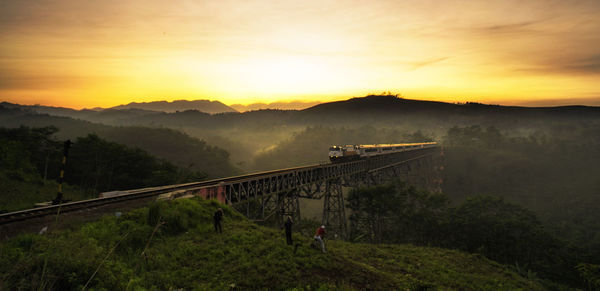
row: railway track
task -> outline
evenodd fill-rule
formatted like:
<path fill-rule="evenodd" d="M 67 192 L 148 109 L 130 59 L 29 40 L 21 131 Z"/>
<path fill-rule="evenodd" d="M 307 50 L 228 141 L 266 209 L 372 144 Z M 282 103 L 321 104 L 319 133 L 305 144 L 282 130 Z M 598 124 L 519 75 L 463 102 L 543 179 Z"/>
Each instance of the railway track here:
<path fill-rule="evenodd" d="M 307 166 L 290 168 L 254 173 L 199 182 L 181 184 L 147 188 L 123 191 L 123 194 L 107 197 L 63 203 L 59 205 L 54 205 L 0 214 L 0 226 L 18 222 L 22 222 L 27 220 L 55 215 L 59 213 L 63 214 L 111 204 L 115 204 L 157 197 L 162 194 L 180 190 L 186 190 L 221 184 L 222 183 L 241 181 L 254 178 L 258 176 L 265 176 L 284 173 L 290 171 L 317 167 L 323 165 L 321 164 Z"/>
<path fill-rule="evenodd" d="M 308 185 L 329 179 L 356 174 L 361 171 L 371 173 L 428 156 L 437 147 L 429 147 L 382 155 L 359 160 L 333 163 L 327 162 L 305 166 L 273 170 L 198 182 L 130 190 L 107 194 L 111 196 L 71 202 L 0 214 L 0 240 L 25 232 L 37 232 L 52 225 L 52 229 L 66 227 L 72 224 L 94 220 L 106 214 L 116 214 L 135 209 L 155 200 L 162 194 L 170 193 L 173 198 L 180 194 L 196 195 L 235 203 L 255 198 L 261 195 L 269 195 L 278 191 L 287 191 L 299 185 Z M 172 193 L 176 191 L 183 191 L 179 193 Z"/>

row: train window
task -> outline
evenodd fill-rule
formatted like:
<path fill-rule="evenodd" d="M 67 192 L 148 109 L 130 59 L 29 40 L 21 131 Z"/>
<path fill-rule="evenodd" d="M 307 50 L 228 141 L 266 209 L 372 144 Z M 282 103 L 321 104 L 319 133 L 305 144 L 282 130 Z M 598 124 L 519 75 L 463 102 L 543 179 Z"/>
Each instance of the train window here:
<path fill-rule="evenodd" d="M 378 150 L 375 148 L 371 148 L 373 149 L 365 149 L 365 152 L 374 152 Z"/>
<path fill-rule="evenodd" d="M 383 148 L 384 151 L 392 150 L 392 148 L 390 147 L 386 147 L 388 148 Z"/>

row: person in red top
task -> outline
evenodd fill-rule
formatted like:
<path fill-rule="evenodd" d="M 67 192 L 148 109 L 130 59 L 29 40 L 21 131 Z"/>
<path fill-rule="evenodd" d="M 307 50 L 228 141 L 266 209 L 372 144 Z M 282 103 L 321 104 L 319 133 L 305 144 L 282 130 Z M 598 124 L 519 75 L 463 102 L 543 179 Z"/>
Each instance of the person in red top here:
<path fill-rule="evenodd" d="M 322 250 L 323 253 L 326 253 L 325 247 L 323 239 L 326 232 L 325 231 L 325 226 L 323 225 L 317 229 L 314 237 L 315 243 L 320 243 Z"/>

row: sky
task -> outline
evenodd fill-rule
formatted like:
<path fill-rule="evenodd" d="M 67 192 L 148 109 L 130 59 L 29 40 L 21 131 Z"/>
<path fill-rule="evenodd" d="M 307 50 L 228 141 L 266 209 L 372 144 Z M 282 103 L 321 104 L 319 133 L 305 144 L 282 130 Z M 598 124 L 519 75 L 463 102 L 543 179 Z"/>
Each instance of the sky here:
<path fill-rule="evenodd" d="M 537 106 L 571 104 L 600 105 L 600 0 L 459 1 L 455 0 L 383 1 L 231 1 L 65 0 L 0 0 L 0 100 L 23 104 L 37 104 L 75 108 L 108 107 L 131 102 L 146 102 L 158 100 L 203 99 L 218 100 L 226 104 L 242 104 L 296 101 L 309 102 L 326 102 L 388 91 L 411 99 Z"/>

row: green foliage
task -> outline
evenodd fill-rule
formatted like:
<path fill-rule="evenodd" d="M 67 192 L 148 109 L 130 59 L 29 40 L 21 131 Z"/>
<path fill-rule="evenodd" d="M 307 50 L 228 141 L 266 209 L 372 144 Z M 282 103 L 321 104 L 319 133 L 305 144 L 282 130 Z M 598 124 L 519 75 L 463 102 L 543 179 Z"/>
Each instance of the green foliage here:
<path fill-rule="evenodd" d="M 76 200 L 97 197 L 98 193 L 104 191 L 133 189 L 202 180 L 207 175 L 184 168 L 179 168 L 168 162 L 157 159 L 139 148 L 132 148 L 102 139 L 95 135 L 77 138 L 71 147 L 65 171 L 63 190 L 65 199 Z M 34 203 L 52 200 L 56 197 L 58 186 L 54 179 L 58 179 L 63 152 L 62 143 L 54 139 L 53 135 L 57 133 L 57 129 L 53 127 L 39 128 L 20 127 L 13 129 L 0 128 L 0 186 L 3 190 L 0 194 L 0 212 L 14 211 L 33 207 Z"/>
<path fill-rule="evenodd" d="M 573 275 L 570 269 L 568 255 L 562 252 L 565 245 L 547 232 L 536 217 L 534 213 L 516 205 L 508 203 L 499 197 L 479 196 L 467 200 L 452 211 L 450 227 L 452 231 L 446 246 L 458 248 L 466 251 L 480 253 L 493 260 L 508 264 L 515 264 L 517 268 L 525 270 L 529 269 L 540 273 L 547 278 L 560 278 L 565 282 L 573 281 Z"/>
<path fill-rule="evenodd" d="M 561 125 L 554 125 L 542 130 L 528 131 L 521 133 L 514 130 L 503 132 L 494 127 L 483 128 L 479 126 L 455 127 L 449 129 L 444 139 L 445 169 L 444 192 L 458 202 L 475 195 L 493 195 L 523 206 L 534 211 L 546 225 L 545 232 L 550 232 L 563 241 L 559 257 L 565 262 L 550 263 L 547 270 L 556 263 L 565 264 L 561 271 L 573 278 L 573 267 L 576 261 L 585 261 L 600 264 L 600 202 L 598 178 L 600 174 L 600 127 L 597 120 L 585 123 L 568 122 Z M 512 220 L 522 222 L 513 227 L 522 227 L 526 222 L 530 227 L 539 228 L 539 222 L 533 223 L 523 212 L 521 217 Z M 473 225 L 476 229 L 491 231 L 485 220 Z M 515 222 L 505 221 L 506 225 L 492 225 L 501 229 L 508 229 Z M 515 257 L 528 261 L 529 253 L 515 253 Z M 504 232 L 516 238 L 519 236 L 516 230 Z M 510 240 L 506 240 L 507 246 L 497 246 L 494 248 L 511 248 Z M 547 244 L 539 244 L 538 252 L 545 249 Z M 526 248 L 536 254 L 535 249 L 531 246 Z"/>
<path fill-rule="evenodd" d="M 171 126 L 176 129 L 165 128 L 159 123 L 164 114 L 151 114 L 156 120 L 151 120 L 147 123 L 134 121 L 124 126 L 123 117 L 137 117 L 136 111 L 126 111 L 113 110 L 99 114 L 98 118 L 89 119 L 97 123 L 81 120 L 87 117 L 89 112 L 82 112 L 73 118 L 54 116 L 43 114 L 35 114 L 28 110 L 10 109 L 0 106 L 0 121 L 3 127 L 15 128 L 26 126 L 35 128 L 52 126 L 61 130 L 55 133 L 56 138 L 64 140 L 69 139 L 74 140 L 78 137 L 94 134 L 105 140 L 122 144 L 132 148 L 139 148 L 158 158 L 168 161 L 178 167 L 194 172 L 207 173 L 210 178 L 229 176 L 236 174 L 240 171 L 229 162 L 229 153 L 221 148 L 209 145 L 204 141 L 190 136 L 182 132 L 181 124 L 176 123 Z M 61 155 L 59 148 L 56 154 Z M 49 173 L 57 172 L 49 170 Z M 116 124 L 111 126 L 105 124 Z M 211 115 L 198 113 L 202 115 Z"/>
<path fill-rule="evenodd" d="M 59 130 L 55 127 L 31 128 L 23 127 L 12 129 L 0 128 L 0 169 L 11 170 L 22 170 L 27 172 L 27 174 L 33 174 L 35 169 L 42 176 L 49 172 L 52 173 L 58 172 L 58 164 L 51 161 L 60 160 L 60 151 L 61 147 L 60 143 L 53 139 L 53 135 Z"/>
<path fill-rule="evenodd" d="M 176 165 L 191 172 L 201 172 L 211 178 L 231 176 L 237 174 L 238 170 L 230 164 L 228 152 L 218 147 L 209 145 L 204 141 L 191 137 L 183 132 L 171 129 L 159 128 L 133 127 L 128 127 L 106 128 L 96 133 L 104 139 L 142 149 L 153 155 Z"/>
<path fill-rule="evenodd" d="M 30 208 L 37 202 L 50 201 L 56 197 L 58 186 L 57 182 L 53 180 L 47 180 L 43 178 L 44 172 L 51 172 L 47 168 L 54 169 L 50 157 L 60 160 L 55 154 L 57 142 L 53 141 L 50 135 L 56 131 L 52 128 L 31 129 L 22 127 L 12 130 L 0 128 L 0 190 L 0 213 Z M 89 197 L 77 188 L 69 185 L 63 185 L 63 191 L 67 198 L 80 200 Z"/>
<path fill-rule="evenodd" d="M 516 270 L 526 276 L 532 276 L 532 272 L 537 272 L 543 277 L 573 284 L 578 282 L 572 270 L 573 263 L 565 249 L 565 244 L 546 231 L 533 212 L 509 203 L 498 197 L 480 196 L 468 199 L 455 208 L 448 208 L 449 201 L 445 195 L 427 193 L 398 182 L 387 185 L 356 189 L 350 192 L 347 199 L 349 208 L 353 211 L 350 217 L 353 240 L 365 240 L 378 243 L 409 243 L 459 249 L 473 253 L 480 253 L 493 260 L 515 266 Z"/>
<path fill-rule="evenodd" d="M 158 160 L 139 148 L 132 148 L 119 144 L 103 140 L 96 135 L 89 135 L 77 139 L 73 144 L 69 157 L 68 165 L 66 169 L 67 174 L 65 178 L 67 182 L 77 185 L 93 193 L 108 191 L 116 189 L 122 190 L 173 184 L 189 181 L 196 181 L 202 179 L 206 176 L 183 169 L 179 169 L 170 163 Z"/>
<path fill-rule="evenodd" d="M 32 208 L 34 204 L 39 202 L 50 201 L 56 197 L 58 188 L 58 183 L 52 180 L 44 182 L 42 178 L 37 173 L 33 174 L 28 174 L 21 171 L 10 171 L 0 170 L 0 197 L 0 213 Z M 63 192 L 65 197 L 69 199 L 78 200 L 86 199 L 91 197 L 87 195 L 77 187 L 63 184 Z"/>
<path fill-rule="evenodd" d="M 329 290 L 340 289 L 402 290 L 423 288 L 497 290 L 542 290 L 539 284 L 521 277 L 509 269 L 482 257 L 445 249 L 415 247 L 408 245 L 375 245 L 355 244 L 339 241 L 327 241 L 328 253 L 324 254 L 307 246 L 312 238 L 294 232 L 294 240 L 301 244 L 297 251 L 286 245 L 281 231 L 258 226 L 251 223 L 229 207 L 211 201 L 192 199 L 184 199 L 166 202 L 157 202 L 148 207 L 118 217 L 106 217 L 96 222 L 87 224 L 78 230 L 50 234 L 49 236 L 23 235 L 0 244 L 0 289 L 40 289 L 61 290 L 80 289 L 89 281 L 88 289 L 129 290 L 150 289 L 159 290 L 178 289 L 225 290 L 230 288 L 253 289 Z M 224 234 L 216 234 L 212 226 L 212 215 L 219 206 L 224 210 Z"/>
<path fill-rule="evenodd" d="M 413 243 L 425 245 L 430 244 L 439 244 L 440 240 L 445 238 L 447 219 L 446 207 L 449 202 L 446 196 L 439 194 L 434 194 L 419 190 L 402 182 L 396 182 L 391 184 L 366 188 L 353 189 L 347 197 L 348 206 L 352 211 L 350 218 L 352 226 L 352 235 L 355 240 L 366 239 L 371 242 L 402 243 Z"/>
<path fill-rule="evenodd" d="M 587 285 L 588 290 L 600 290 L 600 265 L 596 265 L 583 263 L 581 263 L 576 266 L 576 268 L 580 275 L 585 281 Z"/>

